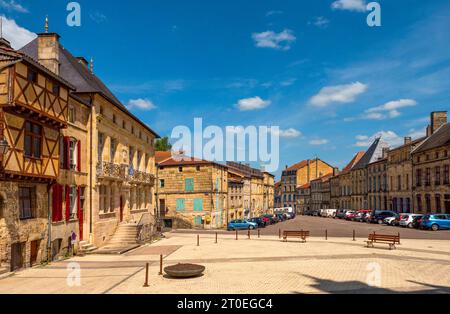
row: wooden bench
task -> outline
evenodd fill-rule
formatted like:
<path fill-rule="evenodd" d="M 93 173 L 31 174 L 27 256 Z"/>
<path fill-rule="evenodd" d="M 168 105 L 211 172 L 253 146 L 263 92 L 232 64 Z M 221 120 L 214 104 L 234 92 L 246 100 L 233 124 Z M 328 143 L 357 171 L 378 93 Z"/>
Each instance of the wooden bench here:
<path fill-rule="evenodd" d="M 367 242 L 367 247 L 374 247 L 374 243 L 381 243 L 388 244 L 390 249 L 390 250 L 395 249 L 396 249 L 396 244 L 400 244 L 400 235 L 387 235 L 372 233 L 373 234 L 369 234 Z"/>
<path fill-rule="evenodd" d="M 310 232 L 309 231 L 305 231 L 301 230 L 303 231 L 284 231 L 283 234 L 283 239 L 285 243 L 286 241 L 287 243 L 288 237 L 293 237 L 300 238 L 304 244 L 305 242 L 306 244 L 306 239 L 310 236 Z"/>

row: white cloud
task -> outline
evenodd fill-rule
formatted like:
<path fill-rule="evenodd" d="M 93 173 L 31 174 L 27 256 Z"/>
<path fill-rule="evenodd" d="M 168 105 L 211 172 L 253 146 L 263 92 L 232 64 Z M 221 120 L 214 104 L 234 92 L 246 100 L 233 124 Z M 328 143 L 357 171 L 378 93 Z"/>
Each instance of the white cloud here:
<path fill-rule="evenodd" d="M 267 17 L 275 15 L 283 14 L 284 12 L 280 10 L 270 10 L 272 11 L 268 11 L 266 14 Z"/>
<path fill-rule="evenodd" d="M 325 145 L 329 143 L 329 141 L 325 139 L 316 139 L 309 141 L 310 146 L 311 145 L 318 146 Z"/>
<path fill-rule="evenodd" d="M 262 109 L 268 107 L 271 103 L 272 102 L 268 100 L 264 100 L 257 96 L 256 97 L 250 98 L 242 99 L 238 101 L 237 106 L 241 111 L 246 111 Z"/>
<path fill-rule="evenodd" d="M 297 80 L 296 78 L 291 78 L 284 81 L 281 81 L 280 84 L 281 86 L 285 87 L 293 85 Z"/>
<path fill-rule="evenodd" d="M 394 147 L 402 145 L 404 141 L 404 138 L 398 135 L 395 132 L 391 131 L 381 131 L 371 136 L 361 135 L 356 136 L 356 138 L 357 142 L 353 146 L 360 147 L 369 147 L 377 138 L 381 137 L 383 141 L 388 143 L 391 147 Z"/>
<path fill-rule="evenodd" d="M 302 133 L 299 131 L 293 128 L 288 128 L 290 129 L 282 130 L 280 129 L 278 133 L 279 136 L 283 138 L 296 138 L 302 136 Z"/>
<path fill-rule="evenodd" d="M 155 104 L 151 101 L 147 99 L 144 99 L 140 98 L 138 99 L 133 99 L 129 100 L 127 107 L 127 108 L 131 110 L 131 109 L 136 108 L 142 110 L 153 110 L 157 108 Z"/>
<path fill-rule="evenodd" d="M 349 84 L 345 85 L 329 86 L 322 88 L 319 93 L 311 98 L 309 102 L 312 106 L 319 107 L 325 107 L 332 103 L 350 103 L 354 101 L 358 95 L 362 94 L 367 90 L 368 86 L 364 84 L 359 82 Z"/>
<path fill-rule="evenodd" d="M 417 105 L 416 101 L 412 99 L 399 99 L 401 100 L 391 101 L 386 103 L 380 106 L 372 108 L 366 110 L 366 118 L 368 119 L 381 120 L 389 118 L 394 118 L 399 117 L 402 113 L 398 110 L 405 107 L 412 107 Z"/>
<path fill-rule="evenodd" d="M 315 17 L 313 21 L 308 23 L 308 24 L 312 24 L 320 28 L 325 28 L 329 25 L 330 21 L 326 18 L 322 16 L 318 16 L 320 17 Z"/>
<path fill-rule="evenodd" d="M 269 31 L 258 33 L 252 33 L 252 37 L 257 47 L 265 48 L 269 48 L 283 50 L 288 50 L 291 48 L 291 44 L 297 40 L 294 34 L 291 30 L 286 29 L 281 32 L 277 33 L 273 31 Z"/>
<path fill-rule="evenodd" d="M 37 37 L 37 35 L 24 28 L 17 25 L 15 20 L 6 18 L 7 17 L 2 16 L 3 22 L 3 35 L 6 39 L 10 41 L 11 45 L 14 49 L 19 49 L 26 45 Z"/>
<path fill-rule="evenodd" d="M 20 4 L 13 0 L 0 0 L 0 8 L 2 8 L 8 11 L 12 11 L 22 13 L 27 13 L 29 12 L 28 9 L 27 9 Z"/>
<path fill-rule="evenodd" d="M 333 10 L 345 10 L 352 11 L 363 12 L 367 11 L 366 4 L 364 0 L 338 0 L 334 2 L 333 2 L 331 6 Z"/>

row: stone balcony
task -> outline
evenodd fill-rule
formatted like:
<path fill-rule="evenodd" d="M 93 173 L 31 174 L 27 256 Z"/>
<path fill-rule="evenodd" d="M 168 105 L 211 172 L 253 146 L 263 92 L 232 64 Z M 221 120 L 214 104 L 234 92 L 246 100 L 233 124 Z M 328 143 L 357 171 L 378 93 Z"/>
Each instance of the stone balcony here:
<path fill-rule="evenodd" d="M 122 164 L 117 164 L 109 162 L 103 162 L 97 164 L 97 178 L 102 179 L 107 179 L 121 181 L 130 183 L 135 184 L 149 184 L 153 185 L 155 181 L 155 176 L 149 173 L 144 172 L 135 170 L 128 165 Z"/>

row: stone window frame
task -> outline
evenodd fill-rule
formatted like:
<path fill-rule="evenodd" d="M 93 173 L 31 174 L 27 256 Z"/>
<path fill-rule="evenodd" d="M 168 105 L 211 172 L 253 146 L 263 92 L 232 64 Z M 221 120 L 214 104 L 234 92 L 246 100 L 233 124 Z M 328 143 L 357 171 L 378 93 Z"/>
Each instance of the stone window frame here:
<path fill-rule="evenodd" d="M 19 214 L 19 219 L 22 220 L 27 220 L 36 218 L 36 187 L 34 186 L 19 186 L 18 192 Z M 28 200 L 29 202 L 29 208 L 27 209 L 24 208 L 25 204 L 24 202 Z M 26 199 L 24 193 L 26 189 L 28 193 Z M 24 212 L 27 211 L 26 213 Z"/>

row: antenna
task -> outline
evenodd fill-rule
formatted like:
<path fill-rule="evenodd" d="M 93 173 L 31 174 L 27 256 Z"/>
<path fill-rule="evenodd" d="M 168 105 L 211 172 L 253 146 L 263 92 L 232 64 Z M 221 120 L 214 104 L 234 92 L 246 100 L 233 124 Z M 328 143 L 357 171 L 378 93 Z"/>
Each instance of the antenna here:
<path fill-rule="evenodd" d="M 45 21 L 45 33 L 48 33 L 49 27 L 49 23 L 48 16 L 47 14 Z"/>

